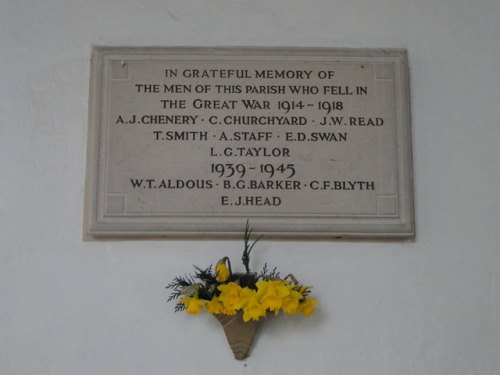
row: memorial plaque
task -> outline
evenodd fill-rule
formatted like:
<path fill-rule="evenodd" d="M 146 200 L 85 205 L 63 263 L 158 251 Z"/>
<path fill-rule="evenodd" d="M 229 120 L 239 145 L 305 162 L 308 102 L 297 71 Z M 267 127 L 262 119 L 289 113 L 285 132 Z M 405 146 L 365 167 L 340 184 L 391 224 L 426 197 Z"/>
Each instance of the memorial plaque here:
<path fill-rule="evenodd" d="M 94 48 L 92 56 L 84 233 L 87 238 L 136 236 L 143 237 L 181 236 L 240 236 L 248 218 L 254 231 L 270 237 L 412 237 L 414 233 L 408 67 L 406 50 L 293 48 L 104 48 Z"/>

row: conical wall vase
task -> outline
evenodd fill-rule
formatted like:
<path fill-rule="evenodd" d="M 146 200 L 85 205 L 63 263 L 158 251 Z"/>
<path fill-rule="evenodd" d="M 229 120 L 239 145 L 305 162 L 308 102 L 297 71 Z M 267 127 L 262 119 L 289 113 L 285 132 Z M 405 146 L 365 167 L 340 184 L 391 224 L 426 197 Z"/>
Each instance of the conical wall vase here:
<path fill-rule="evenodd" d="M 236 315 L 232 316 L 219 314 L 215 316 L 222 325 L 229 344 L 233 352 L 235 359 L 242 360 L 248 357 L 251 346 L 258 327 L 259 327 L 260 321 L 251 320 L 248 322 L 243 322 L 243 314 L 240 310 Z"/>

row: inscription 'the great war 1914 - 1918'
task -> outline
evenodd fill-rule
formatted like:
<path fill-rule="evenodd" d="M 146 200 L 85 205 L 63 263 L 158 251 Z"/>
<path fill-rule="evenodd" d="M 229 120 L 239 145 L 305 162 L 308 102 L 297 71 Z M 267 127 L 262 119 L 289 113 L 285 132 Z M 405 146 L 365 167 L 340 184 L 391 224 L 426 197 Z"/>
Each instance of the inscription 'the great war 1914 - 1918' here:
<path fill-rule="evenodd" d="M 92 86 L 86 214 L 86 232 L 91 236 L 231 234 L 239 231 L 240 223 L 250 218 L 256 231 L 278 236 L 389 236 L 408 237 L 413 235 L 408 91 L 406 53 L 400 50 L 248 49 L 142 49 L 98 48 L 94 50 Z"/>

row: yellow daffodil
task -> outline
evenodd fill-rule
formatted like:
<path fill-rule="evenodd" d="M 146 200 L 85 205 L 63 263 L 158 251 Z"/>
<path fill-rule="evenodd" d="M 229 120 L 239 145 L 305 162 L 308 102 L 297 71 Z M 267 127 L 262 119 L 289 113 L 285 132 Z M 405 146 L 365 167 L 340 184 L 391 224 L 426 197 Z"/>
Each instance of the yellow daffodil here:
<path fill-rule="evenodd" d="M 190 314 L 199 314 L 202 309 L 207 305 L 208 301 L 192 297 L 186 296 L 182 299 L 182 303 L 186 306 L 186 312 Z"/>
<path fill-rule="evenodd" d="M 236 315 L 237 311 L 235 307 L 233 306 L 226 306 L 223 304 L 222 303 L 222 308 L 221 313 L 225 315 L 231 316 Z"/>
<path fill-rule="evenodd" d="M 258 295 L 256 291 L 246 287 L 241 290 L 240 297 L 243 310 L 243 319 L 246 323 L 250 320 L 257 320 L 266 315 L 266 309 L 259 301 Z"/>
<path fill-rule="evenodd" d="M 221 292 L 219 299 L 222 303 L 225 309 L 231 311 L 239 309 L 241 306 L 240 295 L 241 289 L 240 285 L 234 282 L 230 282 L 226 284 L 219 285 L 218 288 Z"/>
<path fill-rule="evenodd" d="M 226 263 L 228 262 L 228 258 L 226 257 L 222 259 L 216 264 L 215 272 L 216 270 L 216 278 L 218 282 L 226 282 L 230 275 L 230 271 Z"/>
<path fill-rule="evenodd" d="M 206 309 L 208 313 L 213 314 L 219 314 L 223 312 L 223 306 L 218 297 L 214 296 L 212 300 L 207 303 Z"/>
<path fill-rule="evenodd" d="M 302 294 L 298 292 L 295 290 L 291 290 L 289 295 L 285 296 L 283 300 L 282 308 L 285 313 L 290 315 L 296 313 L 299 307 L 299 301 L 303 298 Z"/>
<path fill-rule="evenodd" d="M 268 281 L 260 281 L 256 283 L 259 299 L 264 306 L 271 311 L 273 311 L 277 314 L 282 306 L 283 304 L 283 298 L 290 294 L 290 290 L 286 281 L 278 280 L 270 280 Z"/>
<path fill-rule="evenodd" d="M 315 305 L 319 303 L 318 302 L 315 298 L 306 298 L 299 306 L 299 311 L 306 317 L 308 317 L 314 313 L 316 309 Z"/>

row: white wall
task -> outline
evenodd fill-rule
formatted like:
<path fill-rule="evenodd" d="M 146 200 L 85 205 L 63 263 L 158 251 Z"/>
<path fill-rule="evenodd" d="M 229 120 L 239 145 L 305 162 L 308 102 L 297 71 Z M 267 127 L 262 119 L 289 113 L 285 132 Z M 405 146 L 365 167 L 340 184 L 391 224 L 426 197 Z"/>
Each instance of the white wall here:
<path fill-rule="evenodd" d="M 500 129 L 500 2 L 496 0 L 308 0 L 174 0 L 63 0 L 26 1 L 0 0 L 0 374 L 17 374 L 381 374 L 500 374 Z M 417 238 L 415 243 L 345 242 L 261 242 L 253 263 L 258 269 L 266 260 L 314 285 L 322 307 L 317 315 L 308 319 L 282 319 L 265 322 L 250 358 L 244 363 L 235 361 L 215 320 L 209 316 L 194 317 L 173 313 L 173 306 L 166 303 L 165 285 L 175 275 L 191 270 L 191 264 L 210 264 L 226 254 L 239 258 L 241 241 L 154 241 L 82 243 L 81 239 L 90 47 L 94 45 L 217 45 L 375 47 L 408 48 L 410 58 Z"/>

